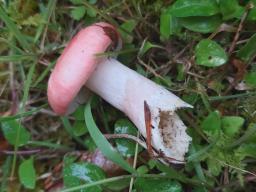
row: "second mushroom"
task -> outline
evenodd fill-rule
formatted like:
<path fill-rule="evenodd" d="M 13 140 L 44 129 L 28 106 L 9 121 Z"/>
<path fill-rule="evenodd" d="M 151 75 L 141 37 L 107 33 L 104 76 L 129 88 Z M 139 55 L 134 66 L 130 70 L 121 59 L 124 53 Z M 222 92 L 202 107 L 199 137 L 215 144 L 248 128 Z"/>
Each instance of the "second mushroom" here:
<path fill-rule="evenodd" d="M 151 138 L 150 140 L 156 156 L 162 154 L 166 161 L 177 163 L 184 161 L 184 156 L 187 151 L 191 139 L 186 133 L 186 127 L 175 112 L 178 108 L 192 107 L 179 98 L 159 85 L 141 75 L 122 64 L 115 59 L 107 57 L 97 56 L 97 54 L 102 53 L 108 49 L 114 49 L 120 46 L 120 38 L 116 28 L 109 24 L 101 22 L 94 24 L 83 29 L 72 39 L 58 60 L 48 82 L 48 99 L 51 106 L 56 113 L 62 115 L 66 113 L 72 101 L 84 85 L 92 91 L 99 95 L 106 101 L 121 111 L 125 113 L 136 126 L 144 137 L 147 137 L 146 123 L 150 120 Z"/>

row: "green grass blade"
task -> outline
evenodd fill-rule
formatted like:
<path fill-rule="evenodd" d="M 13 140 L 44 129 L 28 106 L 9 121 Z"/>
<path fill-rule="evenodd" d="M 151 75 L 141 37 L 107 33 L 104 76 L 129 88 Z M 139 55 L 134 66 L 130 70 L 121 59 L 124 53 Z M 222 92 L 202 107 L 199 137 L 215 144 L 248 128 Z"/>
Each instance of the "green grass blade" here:
<path fill-rule="evenodd" d="M 2 19 L 8 28 L 14 35 L 19 42 L 23 49 L 26 50 L 30 50 L 30 46 L 28 42 L 26 40 L 20 31 L 17 27 L 15 23 L 11 20 L 2 7 L 1 5 L 0 7 L 0 19 Z"/>
<path fill-rule="evenodd" d="M 190 154 L 187 158 L 187 162 L 196 162 L 200 161 L 200 157 L 202 157 L 202 155 L 206 154 L 214 145 L 215 147 L 215 145 L 217 141 L 216 139 L 216 141 L 211 143 L 205 147 L 198 151 L 195 151 L 195 149 L 193 149 L 193 153 Z"/>
<path fill-rule="evenodd" d="M 27 60 L 31 60 L 35 59 L 35 55 L 9 55 L 7 56 L 0 56 L 0 62 L 11 62 L 18 61 Z"/>
<path fill-rule="evenodd" d="M 45 147 L 53 149 L 60 149 L 67 150 L 71 150 L 73 149 L 66 146 L 60 144 L 52 143 L 48 141 L 29 141 L 28 144 L 34 146 Z"/>
<path fill-rule="evenodd" d="M 10 173 L 11 163 L 11 158 L 12 160 L 11 156 L 8 156 L 5 161 L 1 168 L 2 172 L 2 176 L 1 180 L 2 179 L 0 188 L 0 192 L 3 192 L 7 191 L 6 186 L 7 186 L 9 171 Z"/>
<path fill-rule="evenodd" d="M 100 131 L 94 121 L 91 111 L 91 100 L 90 100 L 85 107 L 84 116 L 85 114 L 85 122 L 91 137 L 93 139 L 97 146 L 106 157 L 111 160 L 118 165 L 124 169 L 131 173 L 135 173 L 136 172 L 123 158 L 117 151 L 115 151 L 111 144 L 110 144 Z"/>
<path fill-rule="evenodd" d="M 3 39 L 5 38 L 0 37 L 0 42 L 2 42 L 8 44 L 9 47 L 13 49 L 11 50 L 13 50 L 18 53 L 20 54 L 24 54 L 25 52 L 21 49 L 15 45 L 16 44 L 11 41 L 8 41 L 8 39 Z"/>
<path fill-rule="evenodd" d="M 18 113 L 18 114 L 12 116 L 0 117 L 0 122 L 10 121 L 11 120 L 18 119 L 29 116 L 35 113 L 36 113 L 42 109 L 48 106 L 48 104 L 44 104 L 44 105 L 37 107 L 37 108 L 30 111 Z"/>
<path fill-rule="evenodd" d="M 45 25 L 47 25 L 49 21 L 49 19 L 51 15 L 54 10 L 57 0 L 50 0 L 48 3 L 47 8 L 46 8 L 44 13 L 43 16 L 44 23 L 41 24 L 38 28 L 34 39 L 33 42 L 36 43 L 40 37 L 43 31 Z"/>
<path fill-rule="evenodd" d="M 193 162 L 194 168 L 199 179 L 205 182 L 206 182 L 206 180 L 203 170 L 199 161 L 197 162 Z M 197 152 L 196 151 L 194 144 L 192 142 L 191 147 L 191 151 L 189 151 L 193 154 Z"/>
<path fill-rule="evenodd" d="M 23 96 L 21 104 L 22 104 L 20 110 L 19 110 L 21 113 L 25 111 L 25 104 L 28 99 L 29 91 L 32 80 L 33 75 L 35 70 L 36 62 L 34 62 L 29 69 L 29 71 L 24 85 L 24 89 Z M 17 159 L 18 143 L 20 135 L 20 127 L 22 126 L 19 126 L 19 130 L 18 128 L 16 138 L 14 149 L 14 153 L 12 166 L 11 177 L 13 177 L 15 172 L 16 163 Z"/>
<path fill-rule="evenodd" d="M 41 74 L 37 79 L 33 85 L 33 87 L 36 87 L 48 74 L 53 67 L 55 63 L 56 62 L 51 62 L 47 67 Z"/>
<path fill-rule="evenodd" d="M 70 123 L 68 119 L 66 118 L 68 117 L 61 117 L 61 119 L 65 129 L 71 137 L 84 147 L 86 148 L 88 146 L 86 146 L 84 141 L 73 133 L 71 124 Z"/>

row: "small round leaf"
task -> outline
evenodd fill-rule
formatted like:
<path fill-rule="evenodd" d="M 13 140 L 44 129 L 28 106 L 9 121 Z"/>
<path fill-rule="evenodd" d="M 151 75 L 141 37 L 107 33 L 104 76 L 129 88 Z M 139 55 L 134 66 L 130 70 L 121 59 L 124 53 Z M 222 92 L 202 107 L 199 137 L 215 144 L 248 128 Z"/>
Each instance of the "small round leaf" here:
<path fill-rule="evenodd" d="M 14 145 L 21 146 L 26 144 L 29 140 L 31 136 L 29 132 L 27 131 L 25 127 L 24 127 L 19 123 L 15 120 L 11 120 L 9 121 L 3 121 L 1 125 L 4 136 L 8 142 L 9 144 Z M 19 134 L 18 140 L 17 140 L 17 136 Z M 17 143 L 16 144 L 16 139 L 17 141 Z"/>
<path fill-rule="evenodd" d="M 97 166 L 93 164 L 89 163 L 67 163 L 64 168 L 64 186 L 68 188 L 70 187 L 74 187 L 80 185 L 96 181 L 101 180 L 105 178 L 105 174 L 103 170 Z M 102 190 L 100 186 L 93 186 L 95 187 L 91 187 L 79 190 L 82 192 L 101 192 Z"/>
<path fill-rule="evenodd" d="M 24 161 L 20 164 L 18 172 L 20 182 L 26 187 L 24 188 L 33 189 L 35 188 L 36 178 L 36 172 L 33 163 L 33 158 L 31 158 L 29 159 Z"/>
<path fill-rule="evenodd" d="M 222 127 L 225 134 L 229 136 L 232 136 L 239 132 L 240 127 L 241 128 L 244 123 L 244 119 L 242 117 L 236 116 L 226 116 L 222 118 Z"/>
<path fill-rule="evenodd" d="M 228 59 L 227 55 L 224 50 L 220 45 L 213 41 L 208 39 L 204 39 L 206 40 L 201 40 L 197 45 L 195 50 L 196 62 L 199 65 L 210 67 L 215 67 L 220 66 L 226 63 Z"/>
<path fill-rule="evenodd" d="M 133 156 L 135 154 L 135 150 L 136 144 L 135 142 L 127 139 L 117 139 L 115 140 L 117 147 L 118 151 L 124 156 L 129 157 Z M 129 120 L 125 119 L 119 119 L 115 124 L 115 131 L 113 131 L 117 134 L 128 134 L 136 136 L 137 135 L 137 131 L 135 127 Z M 141 146 L 139 149 L 140 152 L 141 148 Z"/>

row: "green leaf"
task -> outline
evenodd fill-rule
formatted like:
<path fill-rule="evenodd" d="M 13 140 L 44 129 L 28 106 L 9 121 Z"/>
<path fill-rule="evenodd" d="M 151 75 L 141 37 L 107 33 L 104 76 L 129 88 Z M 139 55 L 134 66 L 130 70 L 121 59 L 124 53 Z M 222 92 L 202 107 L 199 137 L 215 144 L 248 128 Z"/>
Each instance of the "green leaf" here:
<path fill-rule="evenodd" d="M 237 0 L 220 0 L 219 2 L 220 10 L 223 16 L 224 21 L 225 20 L 228 20 L 234 18 L 238 17 L 236 16 L 241 16 L 243 13 L 243 9 L 239 4 Z"/>
<path fill-rule="evenodd" d="M 160 46 L 153 44 L 152 43 L 148 41 L 144 41 L 142 46 L 139 51 L 139 55 L 140 57 L 147 53 L 151 48 L 162 48 Z"/>
<path fill-rule="evenodd" d="M 137 21 L 132 19 L 131 19 L 129 20 L 128 20 L 125 22 L 120 26 L 120 30 L 119 31 L 123 40 L 127 43 L 131 43 L 133 40 L 133 36 L 131 34 L 132 30 L 133 31 L 137 24 Z"/>
<path fill-rule="evenodd" d="M 40 24 L 44 23 L 44 20 L 41 14 L 37 14 L 33 15 L 27 18 L 26 20 L 22 21 L 21 25 L 34 26 L 38 27 Z"/>
<path fill-rule="evenodd" d="M 85 138 L 84 142 L 86 146 L 87 149 L 91 152 L 95 151 L 97 148 L 97 147 L 95 143 L 93 140 L 90 136 L 89 136 Z"/>
<path fill-rule="evenodd" d="M 84 114 L 85 116 L 85 122 L 87 126 L 89 132 L 92 138 L 98 147 L 101 151 L 107 158 L 111 160 L 124 169 L 131 173 L 135 173 L 136 172 L 123 158 L 111 145 L 102 134 L 95 123 L 91 112 L 91 103 L 90 105 L 91 99 L 87 104 L 85 108 Z"/>
<path fill-rule="evenodd" d="M 203 130 L 207 135 L 211 136 L 215 136 L 220 132 L 221 128 L 221 122 L 220 113 L 217 111 L 213 111 L 215 112 L 211 112 L 203 121 L 201 126 Z"/>
<path fill-rule="evenodd" d="M 195 187 L 192 191 L 193 192 L 208 192 L 208 191 L 205 187 L 199 186 Z"/>
<path fill-rule="evenodd" d="M 137 178 L 135 182 L 135 187 L 137 191 L 144 192 L 183 192 L 181 184 L 176 181 L 168 179 L 150 178 Z"/>
<path fill-rule="evenodd" d="M 132 141 L 125 139 L 117 139 L 115 140 L 118 151 L 123 155 L 123 156 L 128 157 L 134 156 L 135 152 L 136 144 L 134 141 Z M 115 124 L 115 131 L 114 129 L 115 134 L 127 134 L 136 136 L 137 134 L 137 130 L 135 127 L 129 120 L 125 119 L 119 119 Z M 141 151 L 142 148 L 140 146 L 138 151 Z"/>
<path fill-rule="evenodd" d="M 256 0 L 251 0 L 251 1 L 253 4 L 254 8 L 250 9 L 250 10 L 246 19 L 248 20 L 255 21 L 256 19 Z"/>
<path fill-rule="evenodd" d="M 19 179 L 22 184 L 27 188 L 29 189 L 33 189 L 35 188 L 36 180 L 36 172 L 33 163 L 33 158 L 31 158 L 29 159 L 24 161 L 20 164 L 18 174 L 19 172 Z"/>
<path fill-rule="evenodd" d="M 62 116 L 61 119 L 65 129 L 69 135 L 81 145 L 85 147 L 85 148 L 87 147 L 82 139 L 74 134 L 73 128 L 70 123 L 68 118 L 64 116 Z"/>
<path fill-rule="evenodd" d="M 238 51 L 237 56 L 237 57 L 246 62 L 247 62 L 251 59 L 256 55 L 256 51 L 255 47 L 256 41 L 256 34 L 254 34 L 244 46 Z"/>
<path fill-rule="evenodd" d="M 93 164 L 89 163 L 65 163 L 63 174 L 64 184 L 65 188 L 73 187 L 84 184 L 93 182 L 107 178 L 106 177 L 104 171 L 99 167 Z M 79 190 L 82 192 L 101 192 L 102 190 L 100 186 L 93 186 L 95 187 L 91 187 L 84 189 Z"/>
<path fill-rule="evenodd" d="M 183 95 L 182 99 L 188 103 L 192 105 L 193 105 L 198 101 L 199 97 L 200 96 L 196 93 L 191 92 L 190 94 Z"/>
<path fill-rule="evenodd" d="M 78 20 L 82 19 L 86 12 L 86 10 L 84 6 L 80 6 L 78 7 L 74 7 L 76 8 L 72 9 L 71 13 L 71 17 L 76 20 Z"/>
<path fill-rule="evenodd" d="M 141 175 L 148 173 L 149 171 L 148 167 L 145 165 L 143 165 L 137 168 L 138 174 L 142 174 Z"/>
<path fill-rule="evenodd" d="M 195 32 L 206 33 L 210 33 L 216 31 L 219 26 L 221 25 L 222 21 L 220 16 L 218 15 L 214 16 L 204 17 L 195 17 L 179 18 L 179 20 L 182 26 L 190 30 Z"/>
<path fill-rule="evenodd" d="M 79 136 L 78 137 L 83 135 L 87 133 L 88 131 L 88 130 L 84 122 L 85 121 L 75 121 L 74 126 L 73 124 L 73 129 L 72 129 L 75 136 Z"/>
<path fill-rule="evenodd" d="M 176 78 L 178 80 L 176 81 L 181 81 L 185 80 L 185 65 L 181 64 L 179 64 L 177 65 L 177 69 L 178 73 Z"/>
<path fill-rule="evenodd" d="M 83 2 L 83 0 L 70 0 L 71 3 L 75 5 L 82 4 Z"/>
<path fill-rule="evenodd" d="M 114 191 L 118 192 L 119 191 L 125 191 L 125 188 L 129 187 L 130 181 L 132 179 L 128 178 L 124 178 L 126 179 L 122 179 L 114 182 L 106 183 L 104 186 L 108 189 L 109 189 L 114 192 Z"/>
<path fill-rule="evenodd" d="M 199 16 L 211 16 L 216 14 L 219 13 L 219 9 L 217 4 L 215 0 L 178 0 L 170 7 L 170 11 L 174 16 L 179 17 Z"/>
<path fill-rule="evenodd" d="M 238 133 L 240 129 L 244 123 L 244 119 L 242 117 L 236 116 L 226 116 L 222 118 L 222 127 L 225 134 L 229 136 L 233 136 L 237 133 Z"/>
<path fill-rule="evenodd" d="M 85 105 L 80 105 L 75 111 L 72 115 L 76 120 L 79 120 L 84 121 L 84 109 Z"/>
<path fill-rule="evenodd" d="M 235 155 L 239 155 L 242 161 L 245 157 L 251 157 L 256 158 L 256 152 L 255 147 L 256 149 L 256 144 L 254 143 L 250 143 L 248 144 L 243 144 L 237 149 L 235 153 L 237 154 Z"/>
<path fill-rule="evenodd" d="M 256 71 L 250 71 L 252 72 L 248 72 L 245 76 L 245 80 L 246 84 L 250 85 L 248 86 L 252 86 L 256 87 Z"/>
<path fill-rule="evenodd" d="M 178 34 L 181 30 L 181 26 L 178 21 L 178 19 L 171 14 L 165 10 L 164 9 L 161 13 L 160 18 L 160 34 L 162 39 L 165 40 L 169 38 L 171 36 L 169 35 Z"/>
<path fill-rule="evenodd" d="M 214 159 L 210 158 L 207 159 L 207 164 L 209 172 L 210 173 L 215 176 L 218 176 L 220 173 L 222 169 L 222 165 Z"/>
<path fill-rule="evenodd" d="M 76 137 L 77 135 L 78 137 L 83 135 L 87 133 L 88 131 L 88 130 L 84 122 L 84 105 L 80 105 L 72 115 L 75 119 L 75 121 L 73 125 L 72 131 Z"/>
<path fill-rule="evenodd" d="M 86 14 L 91 17 L 92 17 L 92 18 L 97 16 L 97 12 L 95 11 L 96 10 L 88 7 L 86 9 Z"/>
<path fill-rule="evenodd" d="M 220 66 L 226 63 L 228 59 L 228 57 L 223 48 L 218 44 L 214 41 L 207 39 L 203 40 L 201 40 L 197 45 L 195 49 L 196 63 L 199 65 L 210 67 L 215 67 Z"/>
<path fill-rule="evenodd" d="M 6 121 L 1 123 L 2 130 L 4 134 L 4 136 L 10 145 L 15 145 L 17 136 L 19 133 L 19 140 L 17 142 L 17 146 L 21 146 L 26 144 L 29 140 L 31 136 L 29 132 L 19 123 L 15 120 L 9 120 L 11 121 Z"/>
<path fill-rule="evenodd" d="M 166 11 L 162 11 L 161 15 L 160 16 L 160 34 L 163 40 L 164 38 L 164 40 L 168 39 L 171 33 L 170 27 L 171 17 L 172 17 L 171 14 L 170 14 L 167 12 Z"/>

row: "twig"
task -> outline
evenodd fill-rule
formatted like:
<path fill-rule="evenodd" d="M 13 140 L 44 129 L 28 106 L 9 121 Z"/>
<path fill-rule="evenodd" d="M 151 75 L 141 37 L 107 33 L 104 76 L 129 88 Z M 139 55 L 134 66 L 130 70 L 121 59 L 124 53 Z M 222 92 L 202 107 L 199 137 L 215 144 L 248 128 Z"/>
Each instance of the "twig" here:
<path fill-rule="evenodd" d="M 8 155 L 14 155 L 16 153 L 18 155 L 29 155 L 41 152 L 44 150 L 41 149 L 36 149 L 32 150 L 20 150 L 16 152 L 14 151 L 4 150 L 0 150 L 0 154 L 2 153 Z"/>
<path fill-rule="evenodd" d="M 138 57 L 137 58 L 138 60 L 141 65 L 142 65 L 151 73 L 156 77 L 160 78 L 161 80 L 166 81 L 163 77 L 156 72 L 155 71 L 154 69 L 145 63 Z"/>
<path fill-rule="evenodd" d="M 136 143 L 135 152 L 135 154 L 133 164 L 133 168 L 136 169 L 138 156 L 138 143 Z M 130 181 L 129 190 L 129 192 L 133 192 L 132 191 L 134 180 L 133 176 Z M 138 131 L 137 134 L 137 138 L 138 138 L 140 134 Z"/>
<path fill-rule="evenodd" d="M 252 3 L 248 3 L 245 10 L 244 14 L 243 14 L 238 27 L 235 35 L 231 45 L 228 52 L 230 54 L 232 53 L 235 47 L 237 41 L 238 41 L 240 34 L 241 29 L 242 31 L 243 25 L 243 24 L 247 16 L 250 9 L 253 8 L 253 4 Z"/>

